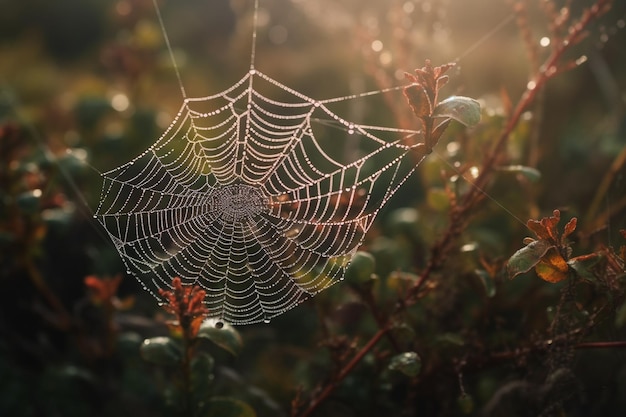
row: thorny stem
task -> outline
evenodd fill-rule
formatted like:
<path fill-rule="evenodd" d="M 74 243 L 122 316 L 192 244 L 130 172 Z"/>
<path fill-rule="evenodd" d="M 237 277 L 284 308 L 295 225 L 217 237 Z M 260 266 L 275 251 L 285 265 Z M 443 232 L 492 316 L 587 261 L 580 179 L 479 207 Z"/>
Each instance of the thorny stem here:
<path fill-rule="evenodd" d="M 586 27 L 595 19 L 604 13 L 613 0 L 599 0 L 585 12 L 576 24 L 572 25 L 572 29 L 559 46 L 555 48 L 535 76 L 532 87 L 527 89 L 518 102 L 509 119 L 483 164 L 482 168 L 471 189 L 467 193 L 459 204 L 452 207 L 450 214 L 450 222 L 447 230 L 439 241 L 432 247 L 430 259 L 414 285 L 407 293 L 405 299 L 399 302 L 398 309 L 414 304 L 417 300 L 416 296 L 423 285 L 442 264 L 455 239 L 460 235 L 472 211 L 483 199 L 485 195 L 484 189 L 488 183 L 492 172 L 501 158 L 505 144 L 526 110 L 534 101 L 538 93 L 544 86 L 548 80 L 558 74 L 557 65 L 563 55 L 583 33 Z M 299 417 L 307 417 L 336 389 L 339 384 L 352 370 L 365 355 L 372 349 L 389 330 L 390 321 L 387 325 L 379 329 L 363 347 L 332 381 L 325 386 L 321 393 L 312 400 L 309 406 Z M 416 148 L 419 153 L 429 153 L 429 145 L 427 141 L 424 148 Z"/>

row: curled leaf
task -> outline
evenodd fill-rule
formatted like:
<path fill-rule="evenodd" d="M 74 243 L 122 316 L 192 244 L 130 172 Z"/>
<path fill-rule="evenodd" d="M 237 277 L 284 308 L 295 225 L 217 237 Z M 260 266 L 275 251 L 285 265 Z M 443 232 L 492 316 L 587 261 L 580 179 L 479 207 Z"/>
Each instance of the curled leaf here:
<path fill-rule="evenodd" d="M 563 232 L 562 239 L 564 240 L 575 231 L 577 224 L 577 218 L 573 217 L 566 225 L 564 229 L 564 234 Z"/>
<path fill-rule="evenodd" d="M 426 90 L 422 85 L 418 84 L 414 84 L 409 86 L 404 89 L 404 94 L 408 101 L 411 108 L 413 112 L 418 118 L 422 118 L 429 117 L 432 111 L 432 104 L 430 99 Z"/>
<path fill-rule="evenodd" d="M 479 123 L 481 116 L 480 103 L 472 98 L 461 96 L 452 96 L 438 103 L 432 113 L 432 117 L 442 117 L 454 119 L 466 126 L 472 126 Z"/>
<path fill-rule="evenodd" d="M 451 119 L 446 119 L 434 128 L 431 135 L 431 142 L 433 145 L 436 144 L 441 137 L 443 133 L 447 128 L 450 123 Z"/>
<path fill-rule="evenodd" d="M 548 250 L 554 247 L 551 243 L 545 240 L 537 240 L 530 243 L 516 252 L 509 260 L 507 264 L 507 269 L 509 276 L 511 279 L 522 273 L 526 273 L 538 264 L 543 256 L 548 252 Z"/>
<path fill-rule="evenodd" d="M 548 240 L 554 244 L 559 243 L 558 235 L 557 226 L 560 220 L 560 210 L 553 210 L 553 216 L 549 217 L 545 217 L 538 221 L 536 220 L 528 220 L 527 225 L 530 230 L 534 232 L 539 239 Z"/>
<path fill-rule="evenodd" d="M 241 337 L 237 330 L 230 325 L 213 319 L 206 319 L 201 325 L 198 332 L 197 337 L 210 340 L 217 345 L 236 356 L 240 353 L 243 347 L 243 342 Z"/>

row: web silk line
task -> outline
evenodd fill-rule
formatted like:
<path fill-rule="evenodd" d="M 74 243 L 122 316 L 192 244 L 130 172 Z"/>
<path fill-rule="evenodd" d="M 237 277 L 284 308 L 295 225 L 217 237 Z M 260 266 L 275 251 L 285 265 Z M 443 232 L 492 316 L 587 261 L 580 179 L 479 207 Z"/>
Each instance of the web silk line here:
<path fill-rule="evenodd" d="M 187 99 L 187 95 L 183 84 L 181 75 L 171 45 L 163 20 L 161 11 L 159 6 L 157 0 L 152 0 L 158 19 L 159 23 L 168 51 L 170 59 L 173 65 L 178 82 L 183 98 Z"/>
<path fill-rule="evenodd" d="M 255 70 L 256 49 L 257 37 L 258 17 L 259 5 L 259 0 L 255 0 L 254 6 L 253 25 L 252 42 L 251 49 L 250 66 L 250 70 Z"/>
<path fill-rule="evenodd" d="M 498 32 L 511 22 L 515 18 L 515 14 L 511 13 L 510 15 L 505 18 L 488 32 L 475 42 L 466 50 L 460 55 L 455 58 L 454 63 L 457 63 L 467 56 L 472 53 L 481 46 Z"/>

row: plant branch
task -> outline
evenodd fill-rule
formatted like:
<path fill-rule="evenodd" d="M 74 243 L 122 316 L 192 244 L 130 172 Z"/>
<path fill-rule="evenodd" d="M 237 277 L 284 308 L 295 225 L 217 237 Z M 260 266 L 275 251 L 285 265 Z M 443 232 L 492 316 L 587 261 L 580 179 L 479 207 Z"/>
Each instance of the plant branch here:
<path fill-rule="evenodd" d="M 486 195 L 484 190 L 488 184 L 492 174 L 502 157 L 508 139 L 526 110 L 533 104 L 538 93 L 552 77 L 560 73 L 558 64 L 567 50 L 581 39 L 586 28 L 593 20 L 606 12 L 612 0 L 598 0 L 595 4 L 585 11 L 579 21 L 572 25 L 569 33 L 553 50 L 545 62 L 537 71 L 533 79 L 515 107 L 508 120 L 483 163 L 479 175 L 473 183 L 473 187 L 468 191 L 458 204 L 453 204 L 450 214 L 450 222 L 446 232 L 431 248 L 429 261 L 412 287 L 407 292 L 403 300 L 399 300 L 396 312 L 415 303 L 420 290 L 436 270 L 442 266 L 455 241 L 461 234 L 473 211 Z M 337 387 L 362 359 L 380 340 L 389 331 L 390 323 L 389 318 L 386 325 L 380 328 L 333 380 L 326 385 L 319 395 L 314 398 L 300 417 L 309 417 L 319 406 Z M 414 147 L 414 155 L 419 161 L 428 154 L 434 145 L 428 136 L 433 128 L 425 125 L 425 143 Z M 572 66 L 565 65 L 566 70 Z M 418 113 L 414 108 L 414 113 Z"/>
<path fill-rule="evenodd" d="M 561 43 L 553 49 L 550 55 L 539 69 L 526 90 L 518 102 L 490 152 L 483 163 L 479 174 L 469 190 L 458 205 L 453 206 L 450 212 L 450 223 L 448 228 L 441 238 L 431 249 L 431 256 L 427 265 L 406 298 L 409 304 L 416 301 L 415 296 L 430 276 L 443 262 L 454 241 L 461 233 L 472 212 L 479 202 L 483 200 L 486 188 L 493 172 L 501 158 L 508 139 L 524 113 L 531 105 L 548 80 L 557 74 L 558 65 L 565 52 L 579 40 L 587 26 L 606 11 L 612 0 L 599 0 L 586 11 Z"/>
<path fill-rule="evenodd" d="M 340 382 L 348 375 L 350 374 L 355 367 L 361 360 L 379 341 L 382 338 L 386 335 L 389 330 L 389 326 L 385 326 L 376 332 L 371 338 L 342 369 L 334 379 L 324 387 L 320 394 L 313 399 L 308 407 L 304 412 L 300 414 L 300 417 L 309 417 L 329 395 L 338 387 Z"/>

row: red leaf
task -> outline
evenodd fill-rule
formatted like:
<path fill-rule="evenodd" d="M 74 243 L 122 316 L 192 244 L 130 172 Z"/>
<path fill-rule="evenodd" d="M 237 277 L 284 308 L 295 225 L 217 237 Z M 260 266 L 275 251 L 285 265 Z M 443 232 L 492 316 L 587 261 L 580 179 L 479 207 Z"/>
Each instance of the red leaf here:
<path fill-rule="evenodd" d="M 404 89 L 404 94 L 408 101 L 410 106 L 417 117 L 422 118 L 429 117 L 431 113 L 432 109 L 431 101 L 425 89 L 419 84 L 414 84 L 409 86 Z"/>
<path fill-rule="evenodd" d="M 557 226 L 559 222 L 560 218 L 560 214 L 559 210 L 553 210 L 553 216 L 543 218 L 539 221 L 533 220 L 528 220 L 527 227 L 536 234 L 539 239 L 544 239 L 549 240 L 555 244 L 559 242 L 558 235 Z"/>
<path fill-rule="evenodd" d="M 168 301 L 162 306 L 166 311 L 174 316 L 176 320 L 172 323 L 174 327 L 180 326 L 185 337 L 192 339 L 196 337 L 201 324 L 208 312 L 208 310 L 203 302 L 207 293 L 197 285 L 191 286 L 183 286 L 179 277 L 175 277 L 172 281 L 173 290 L 159 290 L 159 294 Z"/>
<path fill-rule="evenodd" d="M 112 278 L 100 278 L 94 275 L 91 275 L 84 278 L 84 285 L 90 290 L 93 303 L 102 304 L 112 303 L 122 279 L 122 275 L 118 275 Z"/>
<path fill-rule="evenodd" d="M 562 239 L 563 241 L 570 235 L 575 231 L 577 224 L 577 218 L 573 217 L 566 225 L 564 229 L 564 234 L 563 232 Z"/>
<path fill-rule="evenodd" d="M 441 78 L 448 70 L 456 65 L 455 63 L 448 63 L 434 68 L 434 77 L 437 79 Z"/>

